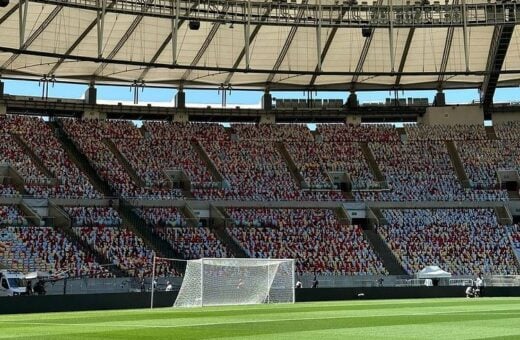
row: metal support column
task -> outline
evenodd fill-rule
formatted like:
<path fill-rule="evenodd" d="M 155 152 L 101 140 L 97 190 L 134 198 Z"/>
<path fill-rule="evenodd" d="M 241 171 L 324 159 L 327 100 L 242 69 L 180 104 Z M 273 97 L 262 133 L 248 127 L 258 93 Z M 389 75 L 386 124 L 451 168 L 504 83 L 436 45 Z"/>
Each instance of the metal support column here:
<path fill-rule="evenodd" d="M 469 64 L 469 60 L 468 39 L 467 19 L 466 14 L 466 4 L 465 0 L 462 0 L 462 8 L 463 28 L 463 34 L 464 48 L 465 60 L 466 72 L 470 72 Z"/>
<path fill-rule="evenodd" d="M 389 42 L 390 54 L 391 68 L 391 72 L 394 73 L 395 71 L 395 57 L 394 48 L 393 27 L 393 9 L 392 0 L 389 0 L 389 14 L 388 12 L 389 18 Z"/>
<path fill-rule="evenodd" d="M 180 2 L 181 1 L 177 0 L 175 2 L 175 6 L 172 6 L 172 34 L 171 38 L 172 46 L 172 64 L 175 65 L 177 64 L 177 46 L 178 28 L 179 14 L 180 6 Z"/>
<path fill-rule="evenodd" d="M 244 28 L 244 43 L 245 57 L 246 69 L 249 69 L 250 61 L 250 38 L 251 16 L 251 1 L 247 1 L 247 21 Z"/>
<path fill-rule="evenodd" d="M 22 50 L 25 40 L 25 31 L 27 19 L 28 6 L 29 0 L 19 0 L 19 46 Z"/>
<path fill-rule="evenodd" d="M 101 10 L 97 10 L 97 26 L 98 58 L 102 58 L 103 48 L 103 39 L 104 25 L 104 21 L 106 10 L 106 0 L 98 0 L 98 5 L 99 7 L 99 2 L 101 2 Z"/>
<path fill-rule="evenodd" d="M 322 19 L 322 11 L 321 0 L 318 0 L 318 24 L 316 28 L 316 33 L 317 53 L 317 71 L 321 71 L 322 67 L 321 50 L 322 50 L 321 45 L 321 35 L 322 25 L 321 27 Z"/>

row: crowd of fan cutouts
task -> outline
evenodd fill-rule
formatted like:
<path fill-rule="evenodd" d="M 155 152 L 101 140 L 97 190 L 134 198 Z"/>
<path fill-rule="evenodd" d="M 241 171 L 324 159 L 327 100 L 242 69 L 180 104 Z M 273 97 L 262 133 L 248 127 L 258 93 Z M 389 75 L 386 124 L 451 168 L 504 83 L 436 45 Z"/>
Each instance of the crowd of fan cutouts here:
<path fill-rule="evenodd" d="M 410 274 L 416 273 L 428 265 L 438 265 L 443 269 L 455 275 L 473 275 L 477 273 L 490 274 L 517 275 L 518 271 L 507 230 L 504 226 L 499 225 L 493 209 L 406 209 L 402 210 L 382 210 L 386 223 L 379 226 L 377 230 L 400 261 L 406 271 Z"/>
<path fill-rule="evenodd" d="M 313 133 L 304 125 L 270 125 L 232 124 L 228 129 L 218 124 L 146 122 L 139 129 L 131 121 L 107 121 L 64 119 L 57 122 L 116 195 L 126 198 L 157 199 L 179 199 L 184 195 L 173 176 L 180 169 L 189 180 L 191 197 L 202 200 L 212 199 L 261 201 L 296 200 L 322 201 L 347 199 L 333 179 L 335 172 L 347 175 L 352 184 L 354 200 L 412 201 L 508 201 L 507 191 L 499 188 L 497 170 L 520 169 L 520 123 L 509 123 L 494 126 L 495 136 L 488 136 L 483 126 L 434 127 L 406 125 L 403 134 L 390 125 L 368 125 L 320 124 Z M 228 230 L 251 257 L 295 257 L 298 272 L 358 274 L 383 274 L 387 272 L 364 238 L 360 227 L 340 225 L 330 210 L 277 209 L 227 209 L 233 221 Z M 410 274 L 433 260 L 457 274 L 469 274 L 477 270 L 490 273 L 509 273 L 512 252 L 508 242 L 496 230 L 496 218 L 487 210 L 436 211 L 424 210 L 384 211 L 389 224 L 378 229 Z M 73 161 L 57 137 L 55 126 L 40 118 L 9 115 L 0 117 L 0 166 L 9 165 L 23 179 L 24 185 L 16 187 L 6 176 L 0 177 L 0 196 L 5 197 L 28 195 L 37 198 L 93 199 L 103 197 Z M 17 208 L 8 205 L 0 207 L 2 261 L 24 270 L 41 269 L 78 275 L 105 277 L 113 275 L 105 268 L 99 265 L 91 254 L 55 229 L 32 226 Z M 134 276 L 150 276 L 153 250 L 123 222 L 115 209 L 106 207 L 64 207 L 72 222 L 76 234 L 112 264 Z M 136 210 L 152 230 L 187 259 L 203 257 L 231 257 L 230 253 L 210 229 L 188 224 L 176 208 L 140 208 Z M 446 141 L 454 141 L 469 182 L 469 188 L 464 186 L 457 176 L 446 145 Z M 387 187 L 382 189 L 374 169 L 365 155 L 367 148 L 371 152 Z M 172 265 L 159 265 L 158 275 L 178 275 Z M 518 244 L 518 229 L 511 228 L 511 239 Z M 290 161 L 295 165 L 296 173 L 291 169 Z"/>
<path fill-rule="evenodd" d="M 468 200 L 503 201 L 508 199 L 507 191 L 499 189 L 497 170 L 520 169 L 520 127 L 514 123 L 495 126 L 496 139 L 490 141 L 483 126 L 430 127 L 415 125 L 405 125 L 405 137 L 401 136 L 397 129 L 389 125 L 367 125 L 321 124 L 313 134 L 305 125 L 291 124 L 268 125 L 234 124 L 227 129 L 218 124 L 147 122 L 139 129 L 131 121 L 111 121 L 63 119 L 59 123 L 102 178 L 108 182 L 116 195 L 127 198 L 156 199 L 178 199 L 184 197 L 180 182 L 184 179 L 190 182 L 188 198 L 267 201 L 288 200 L 343 200 L 347 198 L 333 178 L 338 175 L 349 178 L 355 200 L 427 201 Z M 4 142 L 0 148 L 0 164 L 10 164 L 26 182 L 22 190 L 16 189 L 11 182 L 1 181 L 0 192 L 4 196 L 31 195 L 36 197 L 83 198 L 98 198 L 102 196 L 73 162 L 55 135 L 54 127 L 40 118 L 9 115 L 0 118 L 0 129 Z M 445 141 L 454 141 L 469 181 L 469 188 L 461 183 L 452 164 Z M 374 157 L 380 172 L 379 178 L 363 152 L 363 147 L 368 148 Z M 291 171 L 290 161 L 294 163 L 297 171 Z M 184 172 L 180 180 L 177 170 Z"/>
<path fill-rule="evenodd" d="M 332 210 L 304 209 L 250 209 L 228 208 L 227 212 L 230 216 L 232 223 L 227 229 L 233 237 L 246 251 L 250 257 L 261 258 L 294 258 L 296 263 L 296 271 L 300 273 L 308 272 L 326 275 L 335 274 L 358 275 L 371 275 L 386 274 L 387 272 L 363 235 L 362 229 L 357 226 L 340 224 Z"/>

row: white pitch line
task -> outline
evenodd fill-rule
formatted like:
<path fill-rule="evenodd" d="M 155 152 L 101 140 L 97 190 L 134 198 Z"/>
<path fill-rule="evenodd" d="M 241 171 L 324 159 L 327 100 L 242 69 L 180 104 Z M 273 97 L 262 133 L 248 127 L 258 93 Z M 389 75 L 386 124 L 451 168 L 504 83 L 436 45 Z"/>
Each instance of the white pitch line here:
<path fill-rule="evenodd" d="M 379 315 L 365 315 L 345 316 L 323 317 L 318 318 L 314 317 L 300 318 L 268 319 L 264 320 L 240 321 L 218 322 L 171 325 L 128 324 L 87 323 L 66 323 L 44 322 L 33 322 L 0 320 L 0 323 L 5 324 L 29 325 L 52 326 L 84 326 L 91 327 L 93 326 L 111 328 L 109 327 L 118 328 L 171 328 L 194 327 L 199 327 L 219 325 L 228 325 L 250 323 L 265 323 L 283 321 L 295 321 L 318 320 L 349 319 L 372 317 L 380 317 L 385 316 L 389 317 L 400 316 L 412 316 L 445 315 L 468 313 L 498 312 L 509 311 L 506 309 L 503 310 L 489 309 L 487 310 L 480 310 L 470 311 L 466 310 L 450 311 L 444 311 L 424 313 L 385 314 Z M 512 312 L 510 313 L 502 313 L 505 314 L 520 314 Z"/>

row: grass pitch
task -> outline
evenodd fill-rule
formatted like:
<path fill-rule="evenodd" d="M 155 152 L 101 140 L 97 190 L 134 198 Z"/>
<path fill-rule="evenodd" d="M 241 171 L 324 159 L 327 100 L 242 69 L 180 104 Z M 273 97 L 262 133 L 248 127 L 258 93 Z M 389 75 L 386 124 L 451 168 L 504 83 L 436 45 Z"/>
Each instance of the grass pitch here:
<path fill-rule="evenodd" d="M 216 307 L 185 309 L 128 310 L 12 315 L 0 315 L 0 339 L 203 339 L 217 338 L 252 339 L 442 339 L 520 339 L 520 298 L 484 298 L 480 299 L 429 299 L 331 302 L 321 303 L 299 303 L 292 305 L 265 305 L 237 307 Z"/>

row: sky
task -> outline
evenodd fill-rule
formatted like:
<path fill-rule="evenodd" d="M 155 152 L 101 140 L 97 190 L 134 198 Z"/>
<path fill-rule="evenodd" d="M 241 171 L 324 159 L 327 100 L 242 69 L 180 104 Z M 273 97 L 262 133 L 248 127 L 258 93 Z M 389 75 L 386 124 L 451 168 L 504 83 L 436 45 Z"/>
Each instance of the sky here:
<path fill-rule="evenodd" d="M 4 80 L 5 86 L 5 93 L 14 95 L 37 96 L 42 96 L 42 88 L 38 82 L 30 81 Z M 105 100 L 127 102 L 133 102 L 133 94 L 130 87 L 120 86 L 97 86 L 97 100 Z M 87 85 L 56 83 L 49 87 L 49 97 L 77 99 L 83 98 Z M 143 90 L 139 90 L 139 98 L 141 102 L 166 103 L 172 102 L 176 91 L 171 89 L 145 87 Z M 217 90 L 186 90 L 186 104 L 221 104 L 221 96 Z M 232 91 L 227 98 L 228 106 L 232 107 L 238 105 L 256 105 L 260 103 L 262 92 L 250 91 Z M 479 94 L 476 90 L 445 90 L 447 104 L 466 104 L 479 101 Z M 520 102 L 520 87 L 497 89 L 494 100 L 495 103 L 504 102 Z M 359 103 L 376 102 L 384 102 L 386 98 L 393 98 L 394 94 L 389 91 L 381 91 L 377 92 L 357 92 Z M 432 102 L 436 91 L 399 91 L 399 98 L 428 98 Z M 346 100 L 347 93 L 335 92 L 319 92 L 313 98 L 330 99 L 341 99 Z M 307 98 L 307 94 L 303 92 L 272 92 L 273 98 Z"/>

